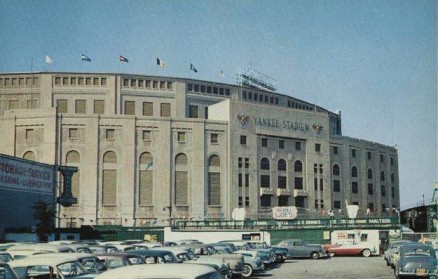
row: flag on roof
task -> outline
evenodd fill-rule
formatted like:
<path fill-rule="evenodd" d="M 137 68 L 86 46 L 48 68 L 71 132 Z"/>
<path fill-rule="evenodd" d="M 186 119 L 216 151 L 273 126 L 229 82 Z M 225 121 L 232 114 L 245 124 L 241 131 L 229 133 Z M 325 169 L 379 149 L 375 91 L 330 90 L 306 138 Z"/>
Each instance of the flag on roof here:
<path fill-rule="evenodd" d="M 165 67 L 166 65 L 166 63 L 158 58 L 157 59 L 157 65 L 159 65 L 161 67 Z"/>
<path fill-rule="evenodd" d="M 91 59 L 87 56 L 83 54 L 81 54 L 81 60 L 84 61 L 91 62 Z"/>
<path fill-rule="evenodd" d="M 125 62 L 128 63 L 128 59 L 123 56 L 120 55 L 119 57 L 119 61 L 121 62 Z"/>
<path fill-rule="evenodd" d="M 220 74 L 222 77 L 225 77 L 225 75 L 223 71 L 221 69 Z"/>
<path fill-rule="evenodd" d="M 47 64 L 51 64 L 53 62 L 52 58 L 47 55 L 45 57 L 45 63 Z"/>
<path fill-rule="evenodd" d="M 192 65 L 194 64 L 190 64 L 190 70 L 195 71 L 193 72 L 197 73 L 197 69 Z"/>

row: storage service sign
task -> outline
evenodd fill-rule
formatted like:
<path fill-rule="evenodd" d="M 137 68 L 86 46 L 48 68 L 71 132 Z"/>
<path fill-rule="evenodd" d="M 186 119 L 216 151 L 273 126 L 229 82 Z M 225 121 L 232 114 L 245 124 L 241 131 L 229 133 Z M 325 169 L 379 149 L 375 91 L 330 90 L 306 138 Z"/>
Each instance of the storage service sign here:
<path fill-rule="evenodd" d="M 0 188 L 7 188 L 15 190 L 23 190 L 53 193 L 54 189 L 54 166 L 49 165 L 0 154 Z"/>

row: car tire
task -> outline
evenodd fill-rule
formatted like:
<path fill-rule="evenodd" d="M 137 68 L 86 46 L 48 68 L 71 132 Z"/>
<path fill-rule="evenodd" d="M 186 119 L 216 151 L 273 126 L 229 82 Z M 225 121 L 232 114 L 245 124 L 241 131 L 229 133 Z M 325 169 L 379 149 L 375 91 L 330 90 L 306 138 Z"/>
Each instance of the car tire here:
<path fill-rule="evenodd" d="M 368 249 L 366 249 L 362 251 L 361 254 L 363 257 L 369 257 L 371 255 L 371 251 Z"/>
<path fill-rule="evenodd" d="M 251 265 L 247 264 L 245 264 L 243 268 L 242 275 L 243 277 L 247 278 L 251 276 L 253 272 L 253 269 Z"/>
<path fill-rule="evenodd" d="M 319 258 L 319 254 L 317 252 L 313 252 L 310 254 L 310 258 L 313 259 L 318 259 Z"/>

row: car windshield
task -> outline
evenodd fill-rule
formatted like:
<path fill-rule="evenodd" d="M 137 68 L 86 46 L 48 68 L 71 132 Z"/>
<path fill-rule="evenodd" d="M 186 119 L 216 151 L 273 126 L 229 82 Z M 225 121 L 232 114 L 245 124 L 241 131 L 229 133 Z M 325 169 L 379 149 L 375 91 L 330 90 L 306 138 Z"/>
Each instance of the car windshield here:
<path fill-rule="evenodd" d="M 96 260 L 92 258 L 84 258 L 80 260 L 80 262 L 82 265 L 88 272 L 93 273 L 98 273 L 99 267 Z"/>
<path fill-rule="evenodd" d="M 431 250 L 426 248 L 418 248 L 416 249 L 412 249 L 405 251 L 404 255 L 407 256 L 435 256 L 431 254 Z"/>
<path fill-rule="evenodd" d="M 140 257 L 132 257 L 128 258 L 129 262 L 133 265 L 144 264 L 144 262 L 142 258 Z"/>
<path fill-rule="evenodd" d="M 12 260 L 12 257 L 8 254 L 0 254 L 0 263 L 1 261 L 4 262 L 8 262 Z"/>
<path fill-rule="evenodd" d="M 89 273 L 77 262 L 67 262 L 59 265 L 57 265 L 58 270 L 62 273 L 63 276 L 67 278 L 70 277 L 75 277 L 83 275 Z"/>

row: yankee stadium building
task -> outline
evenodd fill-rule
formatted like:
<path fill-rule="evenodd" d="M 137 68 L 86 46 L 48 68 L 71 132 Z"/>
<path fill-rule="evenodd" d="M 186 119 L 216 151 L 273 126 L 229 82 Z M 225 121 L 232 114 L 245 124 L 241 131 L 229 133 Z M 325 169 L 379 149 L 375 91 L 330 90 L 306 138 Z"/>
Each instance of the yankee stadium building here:
<path fill-rule="evenodd" d="M 78 227 L 82 225 L 102 225 L 147 226 L 155 224 L 167 224 L 169 216 L 174 220 L 230 220 L 234 208 L 246 208 L 246 218 L 255 219 L 267 218 L 266 212 L 277 206 L 295 206 L 307 212 L 323 214 L 344 210 L 347 204 L 357 204 L 361 215 L 383 216 L 388 210 L 399 207 L 398 157 L 397 149 L 377 143 L 348 137 L 342 135 L 340 112 L 332 112 L 294 97 L 247 85 L 235 85 L 191 79 L 127 74 L 95 73 L 42 72 L 38 73 L 12 73 L 0 74 L 0 126 L 2 133 L 0 153 L 57 166 L 64 165 L 78 168 L 72 179 L 72 192 L 78 203 L 70 207 L 59 207 L 59 227 Z"/>

